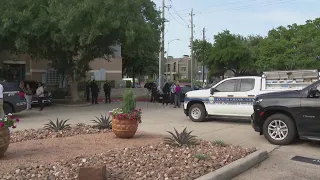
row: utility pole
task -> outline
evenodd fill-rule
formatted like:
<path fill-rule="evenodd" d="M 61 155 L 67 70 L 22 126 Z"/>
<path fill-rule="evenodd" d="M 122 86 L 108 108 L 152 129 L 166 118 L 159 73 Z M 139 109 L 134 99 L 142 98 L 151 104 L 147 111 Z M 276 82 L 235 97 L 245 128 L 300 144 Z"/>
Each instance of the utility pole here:
<path fill-rule="evenodd" d="M 205 58 L 203 53 L 203 55 L 202 58 L 203 56 L 202 63 L 202 79 L 204 85 L 205 76 L 205 72 L 204 74 L 205 69 L 204 62 Z M 205 28 L 203 28 L 203 41 L 204 43 L 206 39 L 205 34 Z"/>
<path fill-rule="evenodd" d="M 194 32 L 193 27 L 194 27 L 193 20 L 194 13 L 193 15 L 193 9 L 191 9 L 191 14 L 190 12 L 191 20 L 191 34 L 190 43 L 191 53 L 190 57 L 191 55 L 191 88 L 194 88 L 194 76 L 193 78 L 194 74 L 194 63 L 193 48 L 193 36 Z"/>
<path fill-rule="evenodd" d="M 164 37 L 165 21 L 165 0 L 162 0 L 162 21 L 161 34 L 160 45 L 161 43 L 160 47 L 159 60 L 159 85 L 162 89 L 163 84 L 162 75 L 163 77 L 163 72 L 164 56 Z"/>

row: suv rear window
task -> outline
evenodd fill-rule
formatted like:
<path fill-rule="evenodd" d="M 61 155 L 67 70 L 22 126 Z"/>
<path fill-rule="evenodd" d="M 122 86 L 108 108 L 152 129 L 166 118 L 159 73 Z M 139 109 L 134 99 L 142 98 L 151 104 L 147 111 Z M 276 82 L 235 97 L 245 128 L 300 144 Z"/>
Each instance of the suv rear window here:
<path fill-rule="evenodd" d="M 15 83 L 2 83 L 4 90 L 4 92 L 17 91 L 21 91 L 21 90 L 17 84 Z"/>

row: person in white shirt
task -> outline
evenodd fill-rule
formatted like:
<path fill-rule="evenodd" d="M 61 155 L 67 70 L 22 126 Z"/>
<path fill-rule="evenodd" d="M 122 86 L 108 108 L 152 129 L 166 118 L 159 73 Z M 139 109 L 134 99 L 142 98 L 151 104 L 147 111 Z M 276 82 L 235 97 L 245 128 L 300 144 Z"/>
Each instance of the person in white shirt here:
<path fill-rule="evenodd" d="M 3 92 L 4 90 L 2 84 L 0 84 L 0 118 L 4 117 L 5 114 L 3 108 Z"/>
<path fill-rule="evenodd" d="M 39 82 L 38 87 L 36 91 L 36 95 L 38 96 L 38 102 L 40 106 L 40 110 L 41 112 L 44 108 L 43 100 L 44 98 L 44 88 L 42 84 L 42 83 Z"/>

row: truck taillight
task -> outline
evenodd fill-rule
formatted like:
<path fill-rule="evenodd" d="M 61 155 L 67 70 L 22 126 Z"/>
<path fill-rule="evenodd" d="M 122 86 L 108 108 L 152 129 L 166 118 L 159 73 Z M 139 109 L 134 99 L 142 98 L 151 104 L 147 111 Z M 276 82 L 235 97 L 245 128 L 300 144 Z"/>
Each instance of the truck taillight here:
<path fill-rule="evenodd" d="M 19 95 L 23 100 L 25 97 L 25 96 L 24 92 L 21 92 L 20 90 Z"/>

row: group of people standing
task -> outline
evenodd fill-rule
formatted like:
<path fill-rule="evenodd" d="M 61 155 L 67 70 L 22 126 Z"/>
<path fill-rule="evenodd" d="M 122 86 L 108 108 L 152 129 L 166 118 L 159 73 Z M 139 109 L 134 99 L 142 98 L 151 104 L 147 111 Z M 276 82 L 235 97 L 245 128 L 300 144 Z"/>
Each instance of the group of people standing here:
<path fill-rule="evenodd" d="M 155 102 L 157 94 L 159 94 L 162 98 L 162 102 L 163 106 L 166 105 L 166 107 L 167 107 L 169 103 L 174 105 L 174 108 L 179 107 L 179 109 L 181 105 L 180 100 L 181 92 L 182 90 L 178 81 L 176 83 L 172 83 L 170 86 L 170 83 L 166 83 L 163 87 L 162 89 L 158 86 L 154 85 L 151 89 L 151 102 Z"/>
<path fill-rule="evenodd" d="M 25 97 L 27 104 L 27 110 L 31 110 L 32 108 L 31 104 L 32 104 L 33 91 L 31 87 L 30 88 L 30 84 L 26 84 L 22 81 L 21 81 L 19 86 L 23 91 L 25 93 Z M 35 93 L 37 98 L 40 109 L 41 112 L 44 108 L 44 104 L 43 101 L 45 96 L 44 93 L 44 87 L 42 83 L 40 82 L 39 82 Z"/>
<path fill-rule="evenodd" d="M 90 102 L 90 91 L 91 93 L 91 103 L 94 104 L 98 104 L 98 97 L 100 90 L 100 88 L 94 78 L 91 82 L 89 81 L 87 82 L 86 87 L 86 92 L 87 102 Z M 105 95 L 105 103 L 111 103 L 111 85 L 108 81 L 104 83 L 103 88 Z"/>

